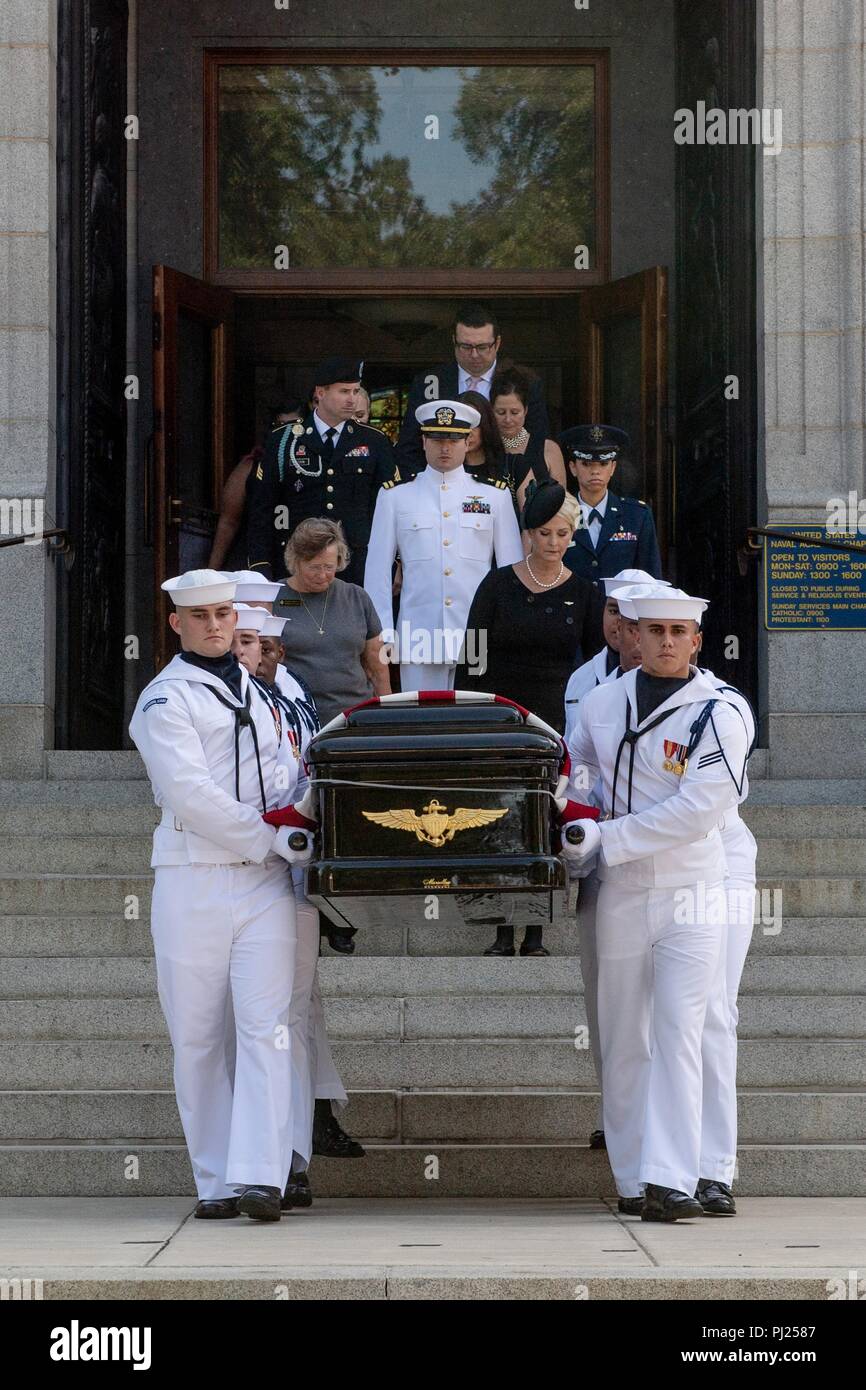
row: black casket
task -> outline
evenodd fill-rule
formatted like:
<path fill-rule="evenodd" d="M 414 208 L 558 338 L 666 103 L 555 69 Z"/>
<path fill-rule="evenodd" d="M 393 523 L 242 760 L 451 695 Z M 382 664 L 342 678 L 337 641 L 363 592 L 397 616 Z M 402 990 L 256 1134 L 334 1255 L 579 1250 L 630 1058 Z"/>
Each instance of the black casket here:
<path fill-rule="evenodd" d="M 394 919 L 396 906 L 404 918 L 416 913 L 421 921 L 432 894 L 438 898 L 436 920 L 445 925 L 510 923 L 547 925 L 564 907 L 568 881 L 558 850 L 556 794 L 561 773 L 562 741 L 553 730 L 515 705 L 484 694 L 469 697 L 442 692 L 435 697 L 388 697 L 359 706 L 324 728 L 308 749 L 311 782 L 317 795 L 320 831 L 315 855 L 307 874 L 307 894 L 336 922 L 357 928 Z"/>

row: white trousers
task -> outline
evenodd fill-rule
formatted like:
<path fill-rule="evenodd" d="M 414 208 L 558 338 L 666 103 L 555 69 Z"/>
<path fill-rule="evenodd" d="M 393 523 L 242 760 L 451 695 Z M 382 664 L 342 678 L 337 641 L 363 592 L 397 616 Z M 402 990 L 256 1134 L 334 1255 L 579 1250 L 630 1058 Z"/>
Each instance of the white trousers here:
<path fill-rule="evenodd" d="M 597 907 L 598 1015 L 603 1077 L 603 1116 L 607 1151 L 619 1195 L 639 1196 L 648 1183 L 693 1194 L 700 1176 L 702 1081 L 701 1041 L 708 999 L 715 978 L 725 924 L 712 919 L 678 923 L 684 889 L 632 889 L 606 881 L 601 884 Z M 707 886 L 707 894 L 721 892 L 722 884 Z M 710 914 L 691 913 L 693 917 L 710 919 Z"/>
<path fill-rule="evenodd" d="M 334 1099 L 345 1105 L 347 1096 L 334 1063 L 327 1035 L 317 971 L 319 955 L 319 913 L 313 904 L 306 900 L 296 886 L 297 945 L 296 964 L 290 1016 L 293 1091 L 295 1099 L 293 1107 L 293 1148 L 306 1165 L 311 1160 L 314 1100 L 318 1098 Z"/>
<path fill-rule="evenodd" d="M 577 916 L 579 947 L 585 1006 L 590 1046 L 599 1088 L 599 1096 L 596 1128 L 603 1128 L 602 1063 L 598 1021 L 598 965 L 596 931 L 597 899 L 601 885 L 596 872 L 592 872 L 580 881 Z"/>
<path fill-rule="evenodd" d="M 701 1044 L 703 1087 L 700 1176 L 732 1185 L 736 1164 L 737 1140 L 737 998 L 744 965 L 752 938 L 755 895 L 755 880 L 727 879 L 725 886 L 728 898 L 728 919 L 721 960 L 707 1008 Z"/>
<path fill-rule="evenodd" d="M 400 663 L 401 692 L 426 690 L 450 690 L 454 688 L 456 665 L 444 665 Z"/>
<path fill-rule="evenodd" d="M 284 1188 L 292 1158 L 292 1099 L 289 1018 L 296 942 L 294 897 L 288 866 L 281 860 L 274 864 L 157 866 L 151 915 L 159 994 L 174 1049 L 174 1080 L 179 1110 L 200 1200 L 232 1196 L 237 1185 L 260 1184 Z M 234 1015 L 235 1057 L 226 1046 L 227 1019 Z"/>

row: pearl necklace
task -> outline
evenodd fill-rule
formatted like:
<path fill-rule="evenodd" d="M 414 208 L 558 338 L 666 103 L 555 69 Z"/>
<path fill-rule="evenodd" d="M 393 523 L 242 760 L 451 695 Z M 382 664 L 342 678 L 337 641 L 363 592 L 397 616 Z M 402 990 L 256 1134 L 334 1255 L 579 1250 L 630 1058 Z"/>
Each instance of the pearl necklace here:
<path fill-rule="evenodd" d="M 558 584 L 565 570 L 565 565 L 561 562 L 559 572 L 554 580 L 550 583 L 545 583 L 536 577 L 532 569 L 528 555 L 525 560 L 527 569 L 534 582 L 542 589 L 550 589 Z"/>
<path fill-rule="evenodd" d="M 506 450 L 515 451 L 524 448 L 529 438 L 529 433 L 524 426 L 516 435 L 511 437 L 503 436 L 503 444 Z"/>

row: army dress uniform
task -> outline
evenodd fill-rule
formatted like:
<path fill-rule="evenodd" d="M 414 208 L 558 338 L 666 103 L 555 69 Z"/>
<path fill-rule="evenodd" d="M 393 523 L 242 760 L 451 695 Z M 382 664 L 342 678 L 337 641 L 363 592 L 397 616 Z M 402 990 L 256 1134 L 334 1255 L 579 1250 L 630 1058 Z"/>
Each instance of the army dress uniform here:
<path fill-rule="evenodd" d="M 402 690 L 451 689 L 472 601 L 478 586 L 493 565 L 515 564 L 524 558 L 520 533 L 507 485 L 479 481 L 468 474 L 462 465 L 443 472 L 429 464 L 411 481 L 380 492 L 375 511 L 364 581 L 382 623 L 384 641 L 390 641 L 395 631 L 392 604 L 392 565 L 399 553 L 403 571 L 396 633 L 400 659 Z M 437 428 L 450 435 L 467 434 L 480 417 L 472 407 L 458 402 L 435 401 L 418 408 L 423 429 Z"/>
<path fill-rule="evenodd" d="M 308 518 L 327 517 L 342 523 L 351 552 L 350 564 L 341 577 L 348 582 L 362 584 L 367 548 L 377 495 L 383 484 L 395 480 L 396 470 L 390 441 L 377 428 L 352 420 L 342 423 L 331 442 L 325 437 L 331 428 L 320 420 L 321 432 L 312 413 L 302 421 L 277 428 L 267 439 L 264 456 L 251 479 L 248 541 L 249 567 L 271 578 L 285 574 L 282 549 L 297 525 Z M 284 508 L 288 526 L 279 526 L 278 508 Z"/>

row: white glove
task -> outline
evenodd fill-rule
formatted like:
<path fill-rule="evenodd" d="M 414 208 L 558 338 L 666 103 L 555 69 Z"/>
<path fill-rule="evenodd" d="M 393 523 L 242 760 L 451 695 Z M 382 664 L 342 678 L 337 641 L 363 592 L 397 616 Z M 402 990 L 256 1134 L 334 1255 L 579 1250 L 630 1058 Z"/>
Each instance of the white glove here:
<path fill-rule="evenodd" d="M 274 851 L 282 857 L 290 864 L 294 866 L 303 866 L 310 863 L 313 853 L 313 838 L 312 833 L 294 826 L 283 825 L 277 829 L 273 846 Z M 305 848 L 298 850 L 291 848 L 289 844 L 289 838 L 302 834 L 305 840 Z"/>
<path fill-rule="evenodd" d="M 601 846 L 601 832 L 596 821 L 591 819 L 581 819 L 568 823 L 580 827 L 584 833 L 583 841 L 578 844 L 573 844 L 565 837 L 568 826 L 562 827 L 562 854 L 570 868 L 575 868 L 578 872 L 597 853 Z"/>

